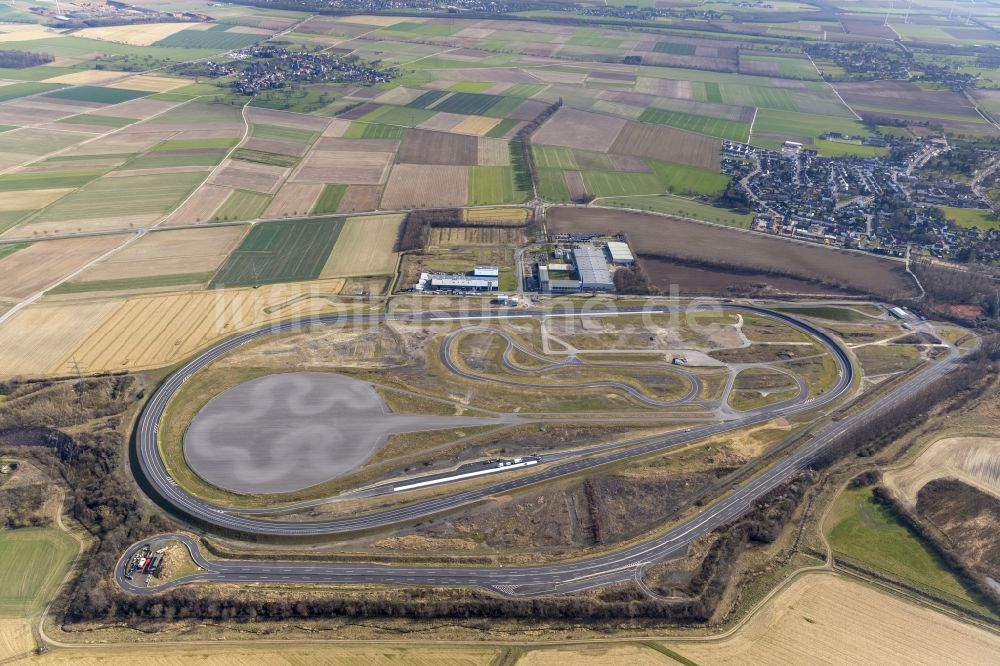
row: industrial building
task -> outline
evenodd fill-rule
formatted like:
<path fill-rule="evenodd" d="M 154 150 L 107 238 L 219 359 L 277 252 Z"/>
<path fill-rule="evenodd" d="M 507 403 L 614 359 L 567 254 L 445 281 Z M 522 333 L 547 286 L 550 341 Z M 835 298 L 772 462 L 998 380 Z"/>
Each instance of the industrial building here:
<path fill-rule="evenodd" d="M 609 241 L 606 247 L 611 259 L 611 263 L 617 265 L 631 265 L 635 263 L 634 257 L 627 243 L 616 241 Z"/>
<path fill-rule="evenodd" d="M 438 274 L 422 273 L 418 282 L 415 287 L 415 291 L 468 291 L 481 292 L 496 291 L 499 287 L 499 277 L 480 277 L 461 274 Z"/>
<path fill-rule="evenodd" d="M 604 247 L 586 244 L 571 248 L 556 248 L 553 253 L 554 260 L 547 263 L 543 260 L 537 261 L 538 291 L 545 293 L 574 293 L 584 291 L 613 291 L 615 287 L 610 268 L 608 256 L 617 257 L 622 265 L 635 262 L 626 243 L 619 243 L 620 247 L 616 248 L 614 253 Z"/>
<path fill-rule="evenodd" d="M 597 247 L 590 245 L 583 245 L 573 249 L 573 258 L 579 278 L 579 288 L 583 290 L 608 291 L 614 290 L 614 283 L 609 270 L 605 254 Z"/>

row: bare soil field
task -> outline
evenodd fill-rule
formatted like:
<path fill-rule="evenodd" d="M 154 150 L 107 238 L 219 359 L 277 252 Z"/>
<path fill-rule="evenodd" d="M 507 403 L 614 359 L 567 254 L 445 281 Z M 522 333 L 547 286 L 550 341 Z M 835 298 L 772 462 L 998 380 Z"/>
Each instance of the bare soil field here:
<path fill-rule="evenodd" d="M 250 123 L 275 125 L 292 128 L 323 132 L 329 123 L 329 119 L 325 118 L 256 107 L 247 107 L 247 117 Z"/>
<path fill-rule="evenodd" d="M 263 214 L 263 218 L 276 218 L 292 216 L 306 215 L 312 210 L 323 191 L 325 186 L 321 184 L 307 183 L 286 183 L 280 189 L 266 209 Z"/>
<path fill-rule="evenodd" d="M 919 116 L 921 112 L 931 112 L 976 115 L 974 108 L 962 94 L 948 90 L 937 91 L 925 90 L 913 82 L 901 81 L 880 81 L 876 82 L 854 82 L 838 83 L 835 87 L 848 104 L 858 104 L 910 111 Z"/>
<path fill-rule="evenodd" d="M 399 149 L 400 141 L 387 139 L 347 139 L 336 137 L 322 137 L 314 145 L 315 151 L 324 151 L 339 152 L 343 151 L 354 152 L 394 153 Z"/>
<path fill-rule="evenodd" d="M 250 190 L 270 194 L 275 193 L 289 170 L 282 167 L 238 161 L 229 160 L 216 171 L 212 178 L 212 184 L 220 186 Z"/>
<path fill-rule="evenodd" d="M 223 187 L 212 185 L 203 185 L 165 221 L 165 225 L 178 225 L 195 224 L 209 221 L 213 215 L 233 192 L 233 188 Z"/>
<path fill-rule="evenodd" d="M 114 254 L 80 274 L 74 281 L 129 279 L 151 276 L 192 273 L 202 273 L 216 270 L 238 244 L 248 230 L 247 225 L 195 228 L 149 233 L 123 250 Z"/>
<path fill-rule="evenodd" d="M 689 100 L 693 100 L 693 87 L 690 81 L 664 79 L 648 77 L 638 77 L 635 89 L 638 92 L 657 96 Z"/>
<path fill-rule="evenodd" d="M 677 129 L 670 126 L 628 122 L 617 137 L 608 152 L 645 157 L 714 170 L 718 170 L 721 162 L 721 140 Z"/>
<path fill-rule="evenodd" d="M 581 171 L 566 171 L 563 173 L 565 182 L 572 200 L 581 200 L 587 193 L 587 189 Z"/>
<path fill-rule="evenodd" d="M 383 195 L 380 207 L 387 210 L 411 208 L 455 207 L 467 205 L 468 197 L 468 168 L 463 166 L 397 164 L 393 169 Z"/>
<path fill-rule="evenodd" d="M 523 230 L 517 227 L 506 228 L 490 227 L 436 227 L 431 230 L 429 245 L 434 247 L 445 248 L 471 246 L 497 246 L 506 247 L 519 245 L 525 243 L 525 238 Z"/>
<path fill-rule="evenodd" d="M 727 228 L 690 222 L 676 218 L 621 211 L 571 208 L 553 208 L 548 210 L 546 224 L 552 232 L 625 232 L 640 258 L 678 259 L 690 262 L 705 262 L 708 268 L 740 269 L 733 272 L 775 272 L 780 277 L 796 277 L 836 286 L 886 295 L 913 293 L 914 287 L 902 263 L 864 254 L 834 250 L 764 235 L 748 233 Z M 666 289 L 670 283 L 669 274 L 658 278 L 661 287 Z"/>
<path fill-rule="evenodd" d="M 359 185 L 349 185 L 338 206 L 337 213 L 349 213 L 373 211 L 378 208 L 382 190 L 381 186 Z"/>
<path fill-rule="evenodd" d="M 337 277 L 354 277 L 376 275 L 390 275 L 395 272 L 398 256 L 393 250 L 404 214 L 351 217 L 347 220 L 328 259 L 320 274 L 321 279 Z"/>
<path fill-rule="evenodd" d="M 301 157 L 309 150 L 309 144 L 290 141 L 267 139 L 252 138 L 241 144 L 241 148 L 285 155 L 289 155 Z"/>
<path fill-rule="evenodd" d="M 459 114 L 443 112 L 439 112 L 417 125 L 419 129 L 445 132 L 449 131 L 464 120 L 466 117 Z"/>
<path fill-rule="evenodd" d="M 1000 438 L 982 437 L 951 437 L 939 440 L 926 449 L 912 464 L 904 468 L 890 471 L 883 474 L 886 484 L 895 490 L 899 498 L 911 506 L 915 506 L 917 492 L 929 481 L 940 478 L 955 478 L 1000 498 Z"/>
<path fill-rule="evenodd" d="M 477 164 L 478 137 L 421 130 L 410 130 L 404 139 L 398 152 L 398 161 L 403 163 L 445 165 L 472 166 Z"/>
<path fill-rule="evenodd" d="M 372 185 L 383 183 L 393 159 L 393 152 L 325 151 L 312 150 L 302 163 L 295 175 L 294 180 L 300 182 L 328 183 Z"/>
<path fill-rule="evenodd" d="M 484 137 L 480 137 L 478 141 L 478 164 L 481 166 L 510 166 L 510 150 L 507 141 L 500 139 L 496 139 Z"/>
<path fill-rule="evenodd" d="M 809 663 L 820 664 L 874 663 L 889 665 L 900 665 L 991 662 L 1000 650 L 1000 637 L 920 606 L 916 606 L 848 579 L 822 574 L 811 574 L 798 579 L 775 597 L 732 636 L 716 641 L 663 643 L 694 662 L 724 665 Z"/>
<path fill-rule="evenodd" d="M 53 305 L 32 305 L 17 313 L 0 326 L 0 376 L 37 376 L 73 372 L 74 368 L 68 367 L 56 368 L 61 358 L 113 311 L 119 302 L 117 299 L 108 301 Z M 82 372 L 90 369 L 81 367 Z"/>
<path fill-rule="evenodd" d="M 551 145 L 601 152 L 608 152 L 619 133 L 626 126 L 627 121 L 623 119 L 562 107 L 533 134 L 533 143 Z"/>
<path fill-rule="evenodd" d="M 280 318 L 301 314 L 305 316 L 337 308 L 323 297 L 336 294 L 343 286 L 343 280 L 332 280 L 327 282 L 295 283 L 262 286 L 256 289 L 233 289 L 138 296 L 117 303 L 96 328 L 91 328 L 72 349 L 47 370 L 51 373 L 64 374 L 74 360 L 91 372 L 158 367 L 178 361 L 219 338 Z"/>
<path fill-rule="evenodd" d="M 37 242 L 0 260 L 0 273 L 4 278 L 0 283 L 0 296 L 16 299 L 21 299 L 33 294 L 61 278 L 71 274 L 86 264 L 122 243 L 124 236 L 114 235 Z"/>
<path fill-rule="evenodd" d="M 98 138 L 74 149 L 68 154 L 77 155 L 87 155 L 142 152 L 173 136 L 176 132 L 169 130 L 151 130 L 145 128 L 140 132 L 130 132 L 124 131 Z"/>

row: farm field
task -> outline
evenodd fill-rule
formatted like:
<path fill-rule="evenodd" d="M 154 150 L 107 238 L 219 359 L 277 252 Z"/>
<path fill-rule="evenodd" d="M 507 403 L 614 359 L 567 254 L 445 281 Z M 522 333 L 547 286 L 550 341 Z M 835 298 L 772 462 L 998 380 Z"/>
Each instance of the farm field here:
<path fill-rule="evenodd" d="M 253 285 L 314 279 L 318 277 L 343 228 L 343 218 L 317 218 L 311 219 L 260 223 L 253 227 L 213 279 L 213 286 L 230 286 Z"/>
<path fill-rule="evenodd" d="M 72 536 L 55 527 L 43 528 L 27 528 L 0 531 L 0 558 L 5 564 L 0 570 L 0 618 L 22 618 L 39 613 L 54 595 L 57 587 L 62 581 L 79 549 L 79 544 Z"/>
<path fill-rule="evenodd" d="M 159 367 L 179 361 L 212 342 L 236 332 L 292 316 L 307 316 L 337 309 L 325 297 L 337 294 L 343 286 L 343 280 L 330 280 L 306 285 L 297 283 L 263 286 L 256 289 L 225 289 L 136 296 L 113 302 L 97 323 L 75 334 L 72 346 L 49 367 L 34 373 L 66 374 L 77 364 L 91 372 Z"/>
<path fill-rule="evenodd" d="M 395 272 L 399 254 L 393 250 L 398 234 L 400 225 L 404 219 L 404 215 L 372 215 L 351 217 L 346 220 L 335 245 L 319 275 L 323 279 L 338 277 L 349 277 L 379 275 L 391 275 Z"/>
<path fill-rule="evenodd" d="M 153 276 L 214 272 L 235 248 L 247 231 L 246 226 L 227 226 L 223 227 L 196 229 L 187 229 L 149 233 L 122 250 L 101 261 L 74 278 L 76 282 L 135 279 Z"/>
<path fill-rule="evenodd" d="M 13 299 L 21 299 L 31 295 L 47 287 L 60 279 L 70 275 L 122 243 L 124 236 L 97 236 L 39 242 L 34 243 L 0 259 L 0 273 L 6 277 L 0 284 L 0 296 Z"/>
<path fill-rule="evenodd" d="M 902 579 L 937 595 L 961 604 L 974 605 L 974 601 L 962 585 L 948 570 L 938 556 L 904 525 L 898 522 L 889 509 L 875 501 L 869 488 L 849 489 L 842 491 L 828 517 L 825 528 L 831 548 L 837 553 L 859 563 Z"/>
<path fill-rule="evenodd" d="M 716 641 L 683 642 L 664 640 L 665 645 L 696 663 L 735 665 L 751 663 L 849 663 L 868 662 L 901 666 L 905 664 L 980 663 L 1000 648 L 1000 639 L 996 635 L 845 578 L 821 574 L 811 574 L 799 578 L 779 593 L 732 636 Z"/>
<path fill-rule="evenodd" d="M 723 208 L 719 208 L 681 197 L 665 195 L 660 196 L 620 197 L 602 199 L 599 203 L 603 206 L 610 206 L 636 209 L 668 214 L 745 229 L 750 227 L 753 219 L 753 214 L 741 214 Z"/>
<path fill-rule="evenodd" d="M 1000 439 L 968 436 L 944 438 L 932 443 L 911 465 L 884 473 L 886 484 L 895 490 L 899 498 L 913 507 L 916 502 L 917 492 L 929 481 L 939 478 L 954 478 L 1000 497 Z"/>

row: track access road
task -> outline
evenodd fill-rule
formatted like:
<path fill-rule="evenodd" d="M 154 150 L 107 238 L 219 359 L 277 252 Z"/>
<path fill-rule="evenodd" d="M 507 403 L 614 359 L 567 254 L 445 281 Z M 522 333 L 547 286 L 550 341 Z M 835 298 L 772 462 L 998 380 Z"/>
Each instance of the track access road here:
<path fill-rule="evenodd" d="M 879 416 L 913 393 L 918 387 L 948 371 L 959 357 L 954 348 L 948 358 L 922 371 L 855 414 L 822 428 L 802 447 L 689 520 L 659 536 L 611 553 L 558 564 L 519 568 L 409 567 L 335 563 L 205 560 L 197 551 L 197 545 L 183 538 L 204 571 L 151 589 L 125 577 L 122 564 L 134 549 L 125 554 L 114 575 L 120 586 L 135 593 L 149 593 L 193 581 L 239 582 L 372 583 L 485 586 L 506 594 L 531 595 L 576 591 L 631 578 L 644 565 L 682 552 L 691 541 L 742 514 L 752 503 L 808 464 L 822 449 L 858 421 Z M 756 314 L 782 321 L 810 335 L 825 347 L 837 363 L 838 377 L 835 387 L 820 396 L 795 404 L 778 405 L 751 412 L 742 417 L 670 434 L 644 445 L 591 458 L 571 460 L 526 476 L 366 516 L 302 523 L 285 523 L 240 515 L 238 511 L 216 506 L 185 491 L 169 476 L 158 451 L 157 430 L 168 401 L 188 378 L 220 356 L 246 343 L 298 325 L 274 326 L 236 336 L 204 352 L 168 378 L 154 393 L 140 416 L 135 437 L 135 452 L 144 477 L 167 506 L 206 525 L 234 532 L 275 536 L 295 536 L 343 533 L 409 522 L 519 488 L 664 449 L 783 416 L 792 416 L 826 406 L 848 392 L 854 380 L 854 369 L 846 352 L 822 330 L 782 313 L 752 306 L 722 305 L 723 310 Z M 460 314 L 444 314 L 396 316 L 380 314 L 325 317 L 314 323 L 373 322 L 395 319 L 431 322 L 478 318 Z M 545 312 L 483 314 L 480 319 L 548 316 Z M 598 314 L 604 316 L 633 313 L 619 311 Z M 654 313 L 669 313 L 669 309 L 658 309 Z"/>

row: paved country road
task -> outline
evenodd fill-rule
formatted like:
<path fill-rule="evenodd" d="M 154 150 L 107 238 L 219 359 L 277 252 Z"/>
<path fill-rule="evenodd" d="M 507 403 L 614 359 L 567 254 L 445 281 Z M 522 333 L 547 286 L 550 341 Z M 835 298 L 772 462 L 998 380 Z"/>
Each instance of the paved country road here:
<path fill-rule="evenodd" d="M 140 543 L 125 553 L 115 569 L 115 579 L 122 588 L 142 595 L 183 584 L 200 581 L 233 582 L 375 583 L 419 585 L 473 585 L 491 588 L 509 595 L 536 595 L 577 591 L 633 578 L 639 567 L 683 552 L 693 540 L 738 517 L 755 501 L 807 465 L 821 450 L 856 423 L 884 414 L 930 381 L 949 371 L 960 358 L 954 347 L 948 357 L 914 375 L 852 416 L 833 422 L 816 432 L 809 441 L 785 458 L 684 523 L 663 534 L 614 552 L 580 560 L 528 567 L 410 567 L 341 563 L 205 560 L 190 538 L 174 535 L 186 543 L 203 571 L 156 587 L 143 587 L 140 573 L 134 581 L 124 578 L 124 564 Z M 219 357 L 248 342 L 302 325 L 296 322 L 243 333 L 208 350 L 166 379 L 156 390 L 140 415 L 134 439 L 135 452 L 141 471 L 157 502 L 200 524 L 230 533 L 296 537 L 352 532 L 410 522 L 503 493 L 614 462 L 630 459 L 757 423 L 816 410 L 837 400 L 851 388 L 856 375 L 847 352 L 822 330 L 786 314 L 753 306 L 724 304 L 717 306 L 726 311 L 771 317 L 806 333 L 823 345 L 836 361 L 839 379 L 833 388 L 812 399 L 762 408 L 738 418 L 673 433 L 640 446 L 593 457 L 566 461 L 526 476 L 370 515 L 311 522 L 285 523 L 247 516 L 193 496 L 170 477 L 158 450 L 157 431 L 168 401 L 188 378 Z M 464 313 L 335 315 L 318 318 L 314 324 L 372 323 L 391 319 L 421 321 L 463 321 L 550 316 L 541 310 L 526 313 L 496 312 L 470 316 Z M 632 314 L 637 310 L 587 314 L 593 316 Z M 655 315 L 673 312 L 676 308 L 662 308 L 651 311 Z"/>

